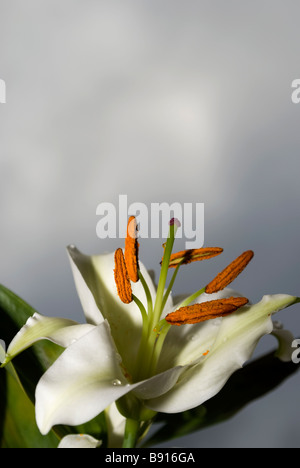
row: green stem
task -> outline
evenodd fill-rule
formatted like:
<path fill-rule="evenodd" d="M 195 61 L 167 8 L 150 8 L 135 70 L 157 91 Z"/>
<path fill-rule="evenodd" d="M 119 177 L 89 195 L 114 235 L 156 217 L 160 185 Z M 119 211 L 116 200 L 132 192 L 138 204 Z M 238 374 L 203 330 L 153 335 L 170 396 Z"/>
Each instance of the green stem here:
<path fill-rule="evenodd" d="M 178 226 L 175 221 L 174 224 L 170 224 L 169 234 L 165 246 L 161 270 L 157 290 L 154 308 L 153 307 L 152 297 L 148 286 L 140 271 L 139 272 L 139 277 L 142 283 L 146 295 L 148 308 L 147 334 L 145 333 L 145 329 L 143 329 L 137 360 L 136 371 L 136 375 L 134 375 L 134 380 L 137 381 L 142 380 L 151 374 L 152 370 L 156 367 L 157 359 L 156 342 L 159 336 L 153 329 L 160 319 L 163 310 L 175 280 L 180 264 L 178 266 L 175 271 L 171 280 L 171 282 L 165 294 L 165 288 L 169 267 L 170 258 L 172 251 Z M 143 320 L 145 325 L 146 321 L 147 320 Z"/>
<path fill-rule="evenodd" d="M 135 420 L 131 419 L 128 418 L 126 421 L 124 437 L 123 444 L 123 448 L 135 448 L 137 443 L 139 429 L 140 427 L 140 422 Z"/>
<path fill-rule="evenodd" d="M 205 292 L 205 287 L 197 291 L 188 297 L 179 305 L 178 305 L 177 309 L 181 308 L 179 307 L 183 307 L 187 306 L 196 299 L 202 294 Z"/>
<path fill-rule="evenodd" d="M 156 325 L 155 329 L 157 332 L 154 343 L 153 342 L 152 348 L 153 350 L 151 359 L 150 376 L 156 375 L 155 374 L 157 365 L 162 348 L 163 344 L 168 332 L 171 327 L 171 325 L 166 322 L 164 318 Z"/>
<path fill-rule="evenodd" d="M 142 274 L 140 270 L 139 269 L 138 274 L 139 278 L 143 287 L 146 296 L 147 302 L 148 312 L 149 316 L 151 316 L 153 311 L 153 306 L 151 293 L 149 289 L 148 285 Z"/>
<path fill-rule="evenodd" d="M 162 309 L 162 304 L 164 293 L 169 267 L 169 263 L 174 243 L 177 228 L 176 224 L 170 225 L 169 235 L 166 243 L 165 248 L 161 269 L 157 291 L 156 298 L 152 320 L 151 325 L 151 329 L 159 321 Z"/>
<path fill-rule="evenodd" d="M 139 308 L 142 316 L 143 324 L 143 325 L 147 326 L 148 322 L 148 317 L 147 312 L 142 302 L 133 294 L 132 297 L 134 301 Z"/>
<path fill-rule="evenodd" d="M 161 308 L 161 312 L 163 311 L 168 298 L 170 294 L 176 278 L 180 267 L 183 261 L 177 265 L 177 266 L 170 281 L 168 288 L 164 295 Z"/>
<path fill-rule="evenodd" d="M 134 295 L 133 294 L 133 299 L 141 311 L 142 317 L 143 322 L 142 329 L 141 341 L 139 346 L 139 350 L 137 354 L 136 360 L 136 364 L 135 368 L 137 372 L 133 377 L 139 380 L 139 378 L 141 371 L 144 367 L 145 355 L 147 356 L 147 353 L 145 353 L 146 345 L 147 347 L 148 335 L 148 328 L 149 318 L 148 316 L 145 308 L 139 299 Z"/>

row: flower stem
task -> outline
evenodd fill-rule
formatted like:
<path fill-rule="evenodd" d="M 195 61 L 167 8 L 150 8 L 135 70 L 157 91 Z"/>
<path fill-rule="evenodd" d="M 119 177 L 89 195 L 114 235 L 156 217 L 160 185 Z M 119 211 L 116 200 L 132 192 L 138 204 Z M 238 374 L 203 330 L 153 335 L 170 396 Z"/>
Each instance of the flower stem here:
<path fill-rule="evenodd" d="M 198 298 L 198 296 L 199 296 L 205 292 L 205 287 L 197 291 L 188 297 L 179 305 L 178 305 L 177 309 L 181 307 L 183 307 L 187 306 L 192 302 Z"/>
<path fill-rule="evenodd" d="M 166 243 L 165 248 L 161 269 L 157 290 L 156 298 L 152 320 L 151 325 L 151 330 L 155 325 L 159 321 L 162 310 L 162 306 L 165 286 L 166 283 L 169 266 L 170 257 L 172 252 L 174 242 L 177 229 L 176 224 L 170 225 L 169 235 Z"/>
<path fill-rule="evenodd" d="M 144 325 L 143 328 L 147 326 L 148 322 L 148 317 L 147 312 L 142 302 L 133 294 L 132 296 L 134 301 L 139 308 L 142 316 L 143 324 Z"/>
<path fill-rule="evenodd" d="M 137 443 L 139 427 L 140 427 L 140 422 L 129 418 L 127 418 L 126 421 L 124 437 L 123 444 L 123 448 L 135 448 Z"/>
<path fill-rule="evenodd" d="M 170 294 L 176 278 L 180 267 L 183 262 L 182 260 L 177 266 L 174 272 L 168 287 L 167 290 L 164 295 L 162 302 L 161 310 L 163 311 L 168 298 Z"/>
<path fill-rule="evenodd" d="M 152 298 L 149 288 L 140 270 L 139 269 L 138 274 L 139 278 L 144 289 L 145 295 L 146 295 L 148 311 L 149 316 L 151 316 L 153 311 L 153 307 Z"/>
<path fill-rule="evenodd" d="M 163 318 L 157 325 L 154 330 L 156 334 L 155 340 L 153 344 L 153 349 L 151 361 L 150 376 L 155 375 L 156 369 L 163 344 L 168 332 L 171 327 L 171 325 L 166 322 Z"/>

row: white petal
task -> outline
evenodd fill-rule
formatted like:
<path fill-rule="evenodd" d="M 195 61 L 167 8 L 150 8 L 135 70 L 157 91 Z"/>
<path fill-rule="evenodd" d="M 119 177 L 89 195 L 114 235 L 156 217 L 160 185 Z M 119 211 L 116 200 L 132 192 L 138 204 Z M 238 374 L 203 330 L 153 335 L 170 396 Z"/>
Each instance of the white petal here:
<path fill-rule="evenodd" d="M 272 332 L 272 336 L 273 335 L 277 338 L 279 345 L 279 346 L 276 352 L 276 356 L 283 362 L 290 362 L 292 359 L 292 355 L 294 351 L 292 347 L 292 344 L 295 338 L 293 334 L 288 330 L 284 329 L 282 326 L 278 326 L 276 322 L 274 322 L 274 328 Z"/>
<path fill-rule="evenodd" d="M 56 318 L 43 316 L 35 312 L 34 315 L 28 319 L 26 323 L 12 340 L 8 348 L 5 362 L 8 362 L 18 354 L 36 342 L 43 339 L 47 339 L 61 346 L 66 347 L 74 341 L 89 331 L 94 326 L 85 324 L 81 325 L 71 320 L 60 318 Z"/>
<path fill-rule="evenodd" d="M 121 415 L 116 406 L 113 402 L 105 411 L 107 427 L 108 429 L 108 448 L 115 448 L 122 447 L 123 437 L 124 439 L 124 434 L 126 419 L 125 417 Z"/>
<path fill-rule="evenodd" d="M 130 391 L 134 391 L 135 395 L 143 399 L 156 397 L 170 390 L 175 384 L 185 368 L 179 366 L 144 381 L 129 385 L 121 370 L 120 364 L 120 357 L 116 352 L 107 322 L 105 321 L 71 345 L 62 354 L 46 372 L 38 383 L 36 390 L 36 418 L 38 426 L 42 434 L 46 434 L 54 424 L 61 424 L 78 425 L 90 420 L 104 410 L 112 403 Z"/>
<path fill-rule="evenodd" d="M 132 385 L 133 393 L 139 398 L 144 400 L 154 398 L 164 394 L 174 387 L 178 379 L 183 372 L 187 368 L 183 366 L 177 366 L 166 371 L 162 373 L 156 375 L 142 382 Z"/>
<path fill-rule="evenodd" d="M 97 298 L 94 297 L 93 292 L 97 290 L 96 279 L 90 256 L 82 254 L 75 246 L 69 246 L 67 250 L 76 287 L 87 322 L 93 324 L 97 325 L 104 321 L 104 317 L 102 315 L 96 302 Z"/>
<path fill-rule="evenodd" d="M 42 434 L 46 434 L 54 424 L 62 424 L 78 425 L 91 419 L 100 413 L 111 403 L 129 391 L 127 382 L 120 369 L 120 358 L 115 350 L 107 323 L 103 322 L 67 348 L 41 378 L 36 389 L 36 418 L 38 426 Z"/>
<path fill-rule="evenodd" d="M 174 326 L 170 329 L 166 338 L 160 357 L 158 368 L 158 373 L 172 367 L 191 364 L 196 362 L 200 359 L 211 349 L 216 338 L 219 332 L 219 328 L 222 323 L 222 318 L 208 321 L 194 325 Z M 226 288 L 218 293 L 210 294 L 202 294 L 192 303 L 201 303 L 213 300 L 230 297 L 241 297 L 241 294 L 229 288 Z M 173 309 L 176 310 L 178 306 Z"/>
<path fill-rule="evenodd" d="M 159 360 L 157 372 L 162 372 L 172 367 L 190 365 L 196 362 L 211 349 L 217 337 L 222 321 L 221 317 L 216 319 L 193 325 L 173 326 L 169 331 L 165 340 Z"/>
<path fill-rule="evenodd" d="M 127 304 L 123 304 L 118 296 L 114 278 L 114 253 L 94 256 L 84 255 L 73 247 L 68 249 L 76 286 L 88 323 L 99 324 L 105 319 L 109 322 L 113 338 L 118 350 L 122 356 L 124 364 L 130 373 L 134 366 L 141 336 L 142 319 L 140 311 L 134 302 Z M 140 281 L 136 283 L 132 283 L 133 294 L 137 296 L 146 307 L 147 305 L 146 296 Z M 152 298 L 155 298 L 156 291 L 152 281 L 144 266 L 140 262 L 140 269 L 149 287 Z"/>
<path fill-rule="evenodd" d="M 60 442 L 58 448 L 96 448 L 100 446 L 102 442 L 96 439 L 89 435 L 85 434 L 72 434 L 64 437 Z"/>
<path fill-rule="evenodd" d="M 273 328 L 271 314 L 296 302 L 297 298 L 285 295 L 277 295 L 273 296 L 264 296 L 260 303 L 250 306 L 245 306 L 232 315 L 222 319 L 222 323 L 215 341 L 209 353 L 200 363 L 193 366 L 183 373 L 176 385 L 167 393 L 160 397 L 148 401 L 147 406 L 154 410 L 170 413 L 183 411 L 198 406 L 218 393 L 232 374 L 246 362 L 251 356 L 259 339 L 264 335 L 272 332 Z"/>
<path fill-rule="evenodd" d="M 3 363 L 5 359 L 6 352 L 5 351 L 5 347 L 6 349 L 5 343 L 4 341 L 0 339 L 0 363 Z"/>

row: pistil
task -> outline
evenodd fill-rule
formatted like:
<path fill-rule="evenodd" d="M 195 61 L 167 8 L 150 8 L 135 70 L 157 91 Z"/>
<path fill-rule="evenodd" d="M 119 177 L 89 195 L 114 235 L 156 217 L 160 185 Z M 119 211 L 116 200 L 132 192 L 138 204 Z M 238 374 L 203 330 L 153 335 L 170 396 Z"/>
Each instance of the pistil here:
<path fill-rule="evenodd" d="M 164 254 L 162 262 L 161 269 L 157 291 L 155 304 L 154 309 L 153 318 L 151 323 L 152 330 L 159 320 L 162 312 L 162 308 L 164 292 L 167 279 L 168 272 L 170 260 L 171 255 L 174 243 L 176 232 L 181 224 L 177 219 L 173 218 L 170 222 L 169 235 L 165 247 Z"/>

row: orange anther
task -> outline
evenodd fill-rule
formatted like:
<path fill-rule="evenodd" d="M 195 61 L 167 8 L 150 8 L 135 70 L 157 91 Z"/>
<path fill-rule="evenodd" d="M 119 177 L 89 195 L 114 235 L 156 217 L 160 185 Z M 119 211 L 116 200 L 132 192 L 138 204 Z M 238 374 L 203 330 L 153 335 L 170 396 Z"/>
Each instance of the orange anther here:
<path fill-rule="evenodd" d="M 118 248 L 115 253 L 115 264 L 114 275 L 115 281 L 117 288 L 118 294 L 122 302 L 128 304 L 133 301 L 132 291 L 130 281 L 127 270 L 123 253 L 122 248 Z"/>
<path fill-rule="evenodd" d="M 169 268 L 175 268 L 179 263 L 183 264 L 187 264 L 192 262 L 199 261 L 212 258 L 222 253 L 224 249 L 217 247 L 207 247 L 205 248 L 195 249 L 191 249 L 182 251 L 175 253 L 170 256 Z"/>
<path fill-rule="evenodd" d="M 254 255 L 253 251 L 249 250 L 242 254 L 231 263 L 210 282 L 206 287 L 205 292 L 211 294 L 222 290 L 236 278 L 244 269 L 248 264 Z"/>
<path fill-rule="evenodd" d="M 241 297 L 232 297 L 228 298 L 215 300 L 193 305 L 182 307 L 175 311 L 168 314 L 165 319 L 169 323 L 173 325 L 193 324 L 225 316 L 230 314 L 238 309 L 248 303 L 248 299 Z"/>
<path fill-rule="evenodd" d="M 128 221 L 127 230 L 127 235 L 125 241 L 125 261 L 129 277 L 131 281 L 136 282 L 139 280 L 138 273 L 138 249 L 139 245 L 137 239 L 137 226 L 135 217 L 131 216 Z"/>

